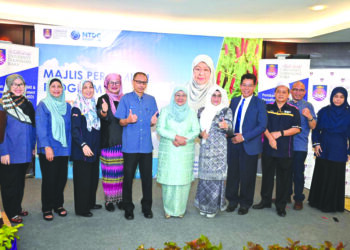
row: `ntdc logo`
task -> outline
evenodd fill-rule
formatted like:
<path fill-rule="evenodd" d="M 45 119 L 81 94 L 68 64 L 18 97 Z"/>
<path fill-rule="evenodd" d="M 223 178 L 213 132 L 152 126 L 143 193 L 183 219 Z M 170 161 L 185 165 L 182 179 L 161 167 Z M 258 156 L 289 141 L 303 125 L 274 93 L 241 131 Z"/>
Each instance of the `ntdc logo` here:
<path fill-rule="evenodd" d="M 80 37 L 80 33 L 79 32 L 74 30 L 74 31 L 71 32 L 71 38 L 74 40 L 78 40 Z"/>

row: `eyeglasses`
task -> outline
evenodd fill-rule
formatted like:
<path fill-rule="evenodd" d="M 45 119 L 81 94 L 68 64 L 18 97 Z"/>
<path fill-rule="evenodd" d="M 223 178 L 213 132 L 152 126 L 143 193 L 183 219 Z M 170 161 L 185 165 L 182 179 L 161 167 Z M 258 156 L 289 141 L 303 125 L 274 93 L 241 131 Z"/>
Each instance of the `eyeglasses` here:
<path fill-rule="evenodd" d="M 111 86 L 116 86 L 121 84 L 121 82 L 119 81 L 111 81 L 107 84 L 113 85 Z"/>
<path fill-rule="evenodd" d="M 15 88 L 21 88 L 25 86 L 22 82 L 21 84 L 13 84 L 11 85 Z"/>
<path fill-rule="evenodd" d="M 217 98 L 215 97 L 220 98 L 222 97 L 220 93 L 219 95 L 213 94 L 212 97 Z"/>
<path fill-rule="evenodd" d="M 292 91 L 299 92 L 304 92 L 305 90 L 306 89 L 302 89 L 292 88 Z"/>
<path fill-rule="evenodd" d="M 141 84 L 145 85 L 149 82 L 146 81 L 134 80 L 137 84 Z"/>
<path fill-rule="evenodd" d="M 175 94 L 175 97 L 187 97 L 187 95 L 185 94 Z"/>

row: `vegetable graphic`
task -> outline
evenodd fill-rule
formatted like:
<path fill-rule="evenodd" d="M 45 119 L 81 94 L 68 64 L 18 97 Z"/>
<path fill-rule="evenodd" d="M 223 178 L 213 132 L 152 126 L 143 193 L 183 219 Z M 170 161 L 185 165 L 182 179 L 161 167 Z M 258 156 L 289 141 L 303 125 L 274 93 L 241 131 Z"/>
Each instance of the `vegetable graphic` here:
<path fill-rule="evenodd" d="M 230 100 L 232 97 L 241 96 L 239 85 L 241 80 L 241 76 L 249 71 L 258 77 L 258 63 L 261 58 L 262 54 L 261 47 L 262 49 L 262 39 L 245 38 L 241 38 L 225 37 L 222 46 L 218 62 L 216 69 L 216 77 L 217 75 L 216 83 L 224 88 L 227 92 Z"/>

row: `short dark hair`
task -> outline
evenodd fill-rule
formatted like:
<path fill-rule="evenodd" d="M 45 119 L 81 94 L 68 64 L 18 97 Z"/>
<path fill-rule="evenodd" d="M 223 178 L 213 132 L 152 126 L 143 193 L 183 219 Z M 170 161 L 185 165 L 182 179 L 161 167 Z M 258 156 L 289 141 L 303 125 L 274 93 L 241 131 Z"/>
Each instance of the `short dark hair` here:
<path fill-rule="evenodd" d="M 135 74 L 134 72 L 133 79 L 134 81 L 137 75 L 142 75 L 146 77 L 148 83 L 148 78 L 146 74 L 147 73 L 141 72 L 136 72 Z"/>
<path fill-rule="evenodd" d="M 257 79 L 255 75 L 250 73 L 245 73 L 247 74 L 242 75 L 241 79 L 241 83 L 240 84 L 244 83 L 243 82 L 243 80 L 248 79 L 254 80 L 253 81 L 254 85 L 256 85 L 257 81 Z"/>

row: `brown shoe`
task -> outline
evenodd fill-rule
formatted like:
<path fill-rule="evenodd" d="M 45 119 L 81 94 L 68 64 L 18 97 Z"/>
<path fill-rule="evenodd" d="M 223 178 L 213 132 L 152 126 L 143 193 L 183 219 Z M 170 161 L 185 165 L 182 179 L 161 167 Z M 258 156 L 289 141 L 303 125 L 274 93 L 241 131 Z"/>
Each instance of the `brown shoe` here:
<path fill-rule="evenodd" d="M 295 201 L 295 203 L 293 207 L 294 210 L 302 210 L 303 208 L 303 202 L 299 201 Z"/>

